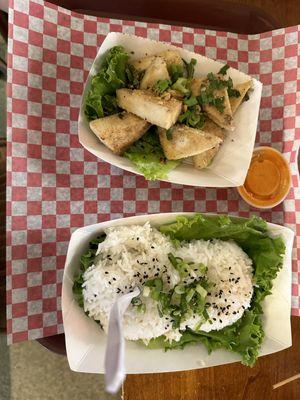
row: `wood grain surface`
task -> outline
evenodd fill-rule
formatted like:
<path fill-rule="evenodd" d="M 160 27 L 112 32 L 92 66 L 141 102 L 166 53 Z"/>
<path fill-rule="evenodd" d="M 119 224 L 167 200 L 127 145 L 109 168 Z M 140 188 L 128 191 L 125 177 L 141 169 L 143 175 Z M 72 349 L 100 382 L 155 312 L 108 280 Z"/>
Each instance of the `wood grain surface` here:
<path fill-rule="evenodd" d="M 273 16 L 280 24 L 283 27 L 291 26 L 295 25 L 300 24 L 300 0 L 230 0 L 231 2 L 240 4 L 253 5 L 263 10 L 268 14 Z M 299 397 L 300 400 L 300 394 Z"/>
<path fill-rule="evenodd" d="M 274 390 L 273 385 L 300 372 L 300 318 L 292 317 L 293 346 L 286 350 L 267 356 L 261 357 L 253 368 L 246 367 L 238 363 L 222 366 L 183 372 L 156 374 L 128 375 L 123 388 L 123 400 L 300 400 L 300 379 L 296 380 Z"/>

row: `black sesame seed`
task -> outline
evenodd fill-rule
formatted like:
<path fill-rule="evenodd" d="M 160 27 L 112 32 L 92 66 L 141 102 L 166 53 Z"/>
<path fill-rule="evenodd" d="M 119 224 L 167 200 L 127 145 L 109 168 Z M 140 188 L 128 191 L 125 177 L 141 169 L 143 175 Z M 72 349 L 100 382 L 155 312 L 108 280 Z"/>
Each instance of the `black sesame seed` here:
<path fill-rule="evenodd" d="M 236 314 L 236 311 L 233 311 L 233 314 Z"/>
<path fill-rule="evenodd" d="M 109 282 L 108 282 L 110 286 L 111 284 L 110 280 Z"/>
<path fill-rule="evenodd" d="M 154 249 L 154 246 L 151 246 L 151 249 Z"/>
<path fill-rule="evenodd" d="M 139 241 L 139 237 L 137 237 L 136 240 Z"/>
<path fill-rule="evenodd" d="M 153 258 L 152 261 L 155 262 L 155 258 Z"/>
<path fill-rule="evenodd" d="M 107 271 L 105 271 L 105 274 L 109 274 L 109 272 Z"/>
<path fill-rule="evenodd" d="M 222 323 L 222 321 L 223 320 L 219 319 L 219 322 Z"/>
<path fill-rule="evenodd" d="M 227 302 L 227 299 L 224 299 L 225 302 Z"/>
<path fill-rule="evenodd" d="M 213 318 L 214 321 L 216 321 L 216 318 Z"/>
<path fill-rule="evenodd" d="M 116 281 L 116 278 L 115 277 L 111 278 L 115 281 Z"/>

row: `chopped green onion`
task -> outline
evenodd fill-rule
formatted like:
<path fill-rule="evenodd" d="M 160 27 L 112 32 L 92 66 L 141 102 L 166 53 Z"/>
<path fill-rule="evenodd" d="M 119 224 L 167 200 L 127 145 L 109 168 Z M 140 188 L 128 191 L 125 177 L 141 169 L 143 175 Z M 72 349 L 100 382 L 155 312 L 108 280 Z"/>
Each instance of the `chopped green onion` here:
<path fill-rule="evenodd" d="M 172 83 L 174 83 L 179 79 L 177 78 L 183 77 L 183 73 L 184 71 L 182 65 L 174 64 L 172 64 L 169 69 L 169 73 L 171 78 Z"/>
<path fill-rule="evenodd" d="M 192 96 L 184 100 L 184 102 L 188 107 L 193 106 L 198 104 L 198 102 L 195 96 Z"/>
<path fill-rule="evenodd" d="M 195 293 L 195 289 L 190 289 L 186 296 L 186 300 L 188 304 L 192 299 Z"/>
<path fill-rule="evenodd" d="M 188 80 L 185 78 L 182 77 L 178 78 L 176 82 L 172 85 L 172 89 L 176 90 L 180 92 L 185 95 L 189 95 L 190 93 L 190 89 L 187 88 Z"/>
<path fill-rule="evenodd" d="M 218 74 L 225 75 L 226 75 L 227 71 L 230 67 L 230 66 L 226 64 L 219 70 Z"/>
<path fill-rule="evenodd" d="M 197 284 L 196 289 L 196 290 L 200 295 L 203 298 L 205 298 L 207 294 L 207 291 L 199 284 Z"/>
<path fill-rule="evenodd" d="M 175 286 L 174 290 L 176 294 L 181 294 L 185 293 L 185 289 L 183 285 L 179 285 Z"/>
<path fill-rule="evenodd" d="M 158 80 L 154 86 L 154 90 L 157 94 L 161 94 L 167 90 L 171 85 L 171 82 L 169 80 L 163 79 L 165 80 Z"/>
<path fill-rule="evenodd" d="M 191 63 L 185 63 L 186 66 L 187 76 L 188 79 L 192 79 L 194 75 L 194 66 L 196 65 L 197 61 L 196 59 L 192 58 L 190 62 Z"/>

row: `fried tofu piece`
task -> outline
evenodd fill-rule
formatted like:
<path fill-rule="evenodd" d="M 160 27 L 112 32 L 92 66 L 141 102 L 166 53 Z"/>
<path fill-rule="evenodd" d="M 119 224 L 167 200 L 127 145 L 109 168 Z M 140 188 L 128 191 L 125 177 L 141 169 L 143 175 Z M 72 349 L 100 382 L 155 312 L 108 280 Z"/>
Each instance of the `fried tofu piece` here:
<path fill-rule="evenodd" d="M 131 64 L 139 71 L 143 71 L 147 69 L 155 59 L 157 56 L 153 55 L 155 56 L 147 56 L 143 58 L 136 60 L 132 61 Z"/>
<path fill-rule="evenodd" d="M 160 57 L 155 57 L 155 58 L 148 68 L 147 68 L 143 77 L 140 85 L 140 89 L 152 89 L 155 84 L 156 84 L 158 80 L 169 80 L 169 75 L 166 62 L 165 62 L 164 58 Z"/>
<path fill-rule="evenodd" d="M 221 143 L 208 150 L 196 155 L 193 157 L 193 161 L 195 168 L 200 169 L 206 168 L 212 161 L 216 154 L 218 153 L 219 149 Z M 207 119 L 202 129 L 206 132 L 207 132 L 216 136 L 220 138 L 222 143 L 223 142 L 225 138 L 225 134 L 224 130 L 217 125 L 212 121 Z"/>
<path fill-rule="evenodd" d="M 172 50 L 166 50 L 166 51 L 159 53 L 158 56 L 160 56 L 164 58 L 168 67 L 169 67 L 174 64 L 183 66 L 183 61 L 178 51 Z"/>
<path fill-rule="evenodd" d="M 172 50 L 166 50 L 156 55 L 148 56 L 142 58 L 131 62 L 132 65 L 139 71 L 143 71 L 147 69 L 152 63 L 155 59 L 157 57 L 162 57 L 165 61 L 168 67 L 173 64 L 182 65 L 183 65 L 183 61 L 178 51 Z"/>
<path fill-rule="evenodd" d="M 242 102 L 246 94 L 250 88 L 251 88 L 252 84 L 251 80 L 235 85 L 234 88 L 240 92 L 240 96 L 238 97 L 230 97 L 229 99 L 232 112 L 232 114 L 234 114 Z"/>
<path fill-rule="evenodd" d="M 175 160 L 185 158 L 208 150 L 216 146 L 222 142 L 220 138 L 212 134 L 206 132 L 202 130 L 192 128 L 182 124 L 176 124 L 172 129 L 171 133 L 171 137 L 168 139 L 166 130 L 162 129 L 158 129 L 159 139 L 165 154 L 166 158 L 170 160 Z"/>
<path fill-rule="evenodd" d="M 232 114 L 228 93 L 226 87 L 222 89 L 216 90 L 214 92 L 214 96 L 217 97 L 224 97 L 224 105 L 225 107 L 223 112 L 218 111 L 218 110 L 215 106 L 206 104 L 204 105 L 204 109 L 208 115 L 211 120 L 221 127 L 227 130 L 234 130 L 234 127 L 232 123 Z"/>
<path fill-rule="evenodd" d="M 109 148 L 114 154 L 120 155 L 132 144 L 143 136 L 145 132 L 149 129 L 150 125 L 148 122 L 131 113 L 125 112 L 94 120 L 90 122 L 90 128 L 105 146 Z"/>
<path fill-rule="evenodd" d="M 203 85 L 206 80 L 206 77 L 196 77 L 192 79 L 190 87 L 191 91 L 191 94 L 196 97 L 200 95 L 201 86 Z"/>
<path fill-rule="evenodd" d="M 199 169 L 203 169 L 209 166 L 219 150 L 220 145 L 217 145 L 217 146 L 204 152 L 194 156 L 193 159 L 193 163 L 195 168 Z"/>
<path fill-rule="evenodd" d="M 168 129 L 175 124 L 181 112 L 182 106 L 181 102 L 173 98 L 163 98 L 150 91 L 142 90 L 118 89 L 116 92 L 118 104 L 123 109 L 134 114 L 150 123 L 166 129 Z"/>

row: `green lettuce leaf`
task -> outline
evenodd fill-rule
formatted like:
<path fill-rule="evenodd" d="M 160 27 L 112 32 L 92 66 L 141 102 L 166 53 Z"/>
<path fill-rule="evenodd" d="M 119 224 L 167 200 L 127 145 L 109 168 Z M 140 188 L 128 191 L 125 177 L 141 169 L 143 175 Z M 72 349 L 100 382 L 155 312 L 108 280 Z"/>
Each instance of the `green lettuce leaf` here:
<path fill-rule="evenodd" d="M 85 113 L 89 121 L 90 120 L 100 118 L 104 116 L 113 114 L 119 112 L 115 98 L 115 93 L 117 89 L 125 86 L 127 78 L 127 63 L 129 56 L 122 46 L 115 46 L 109 50 L 105 60 L 99 71 L 92 79 L 89 91 L 85 101 Z"/>
<path fill-rule="evenodd" d="M 79 273 L 75 276 L 73 284 L 73 290 L 74 296 L 79 305 L 79 306 L 83 308 L 83 296 L 82 289 L 83 291 L 82 285 L 84 282 L 83 276 L 85 272 L 94 262 L 99 243 L 104 242 L 106 235 L 101 235 L 90 241 L 88 250 L 81 256 L 80 261 L 80 268 Z"/>
<path fill-rule="evenodd" d="M 143 137 L 132 145 L 123 155 L 132 161 L 140 173 L 144 175 L 146 179 L 151 180 L 163 179 L 167 178 L 168 173 L 178 165 L 181 161 L 170 161 L 166 159 L 159 141 L 159 139 L 154 129 L 150 129 Z"/>

